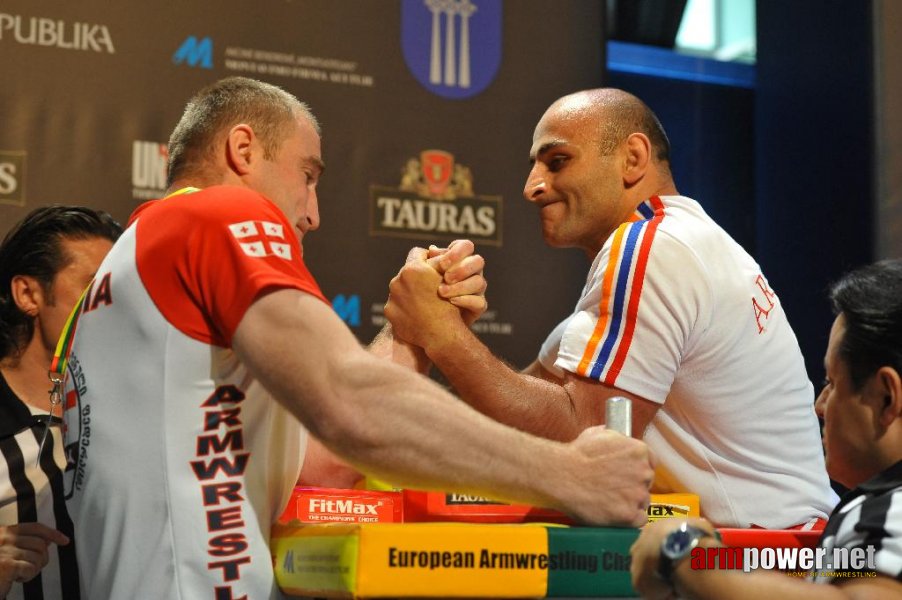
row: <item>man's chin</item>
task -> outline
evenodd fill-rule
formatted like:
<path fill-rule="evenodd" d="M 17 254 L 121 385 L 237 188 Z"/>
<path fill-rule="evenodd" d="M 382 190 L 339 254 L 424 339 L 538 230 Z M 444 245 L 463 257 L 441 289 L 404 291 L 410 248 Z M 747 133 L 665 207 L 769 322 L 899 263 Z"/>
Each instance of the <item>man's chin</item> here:
<path fill-rule="evenodd" d="M 542 231 L 542 236 L 544 241 L 548 246 L 558 248 L 563 246 L 560 241 L 555 231 L 548 227 L 543 226 Z"/>
<path fill-rule="evenodd" d="M 571 240 L 567 240 L 556 234 L 556 232 L 543 229 L 542 235 L 547 246 L 554 248 L 566 248 L 575 247 Z"/>

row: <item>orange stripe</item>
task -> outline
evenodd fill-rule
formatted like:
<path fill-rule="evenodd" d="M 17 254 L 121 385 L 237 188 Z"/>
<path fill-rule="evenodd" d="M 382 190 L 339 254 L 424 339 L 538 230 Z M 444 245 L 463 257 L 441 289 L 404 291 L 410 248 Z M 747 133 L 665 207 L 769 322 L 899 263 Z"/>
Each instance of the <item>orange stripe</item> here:
<path fill-rule="evenodd" d="M 625 223 L 618 227 L 615 233 L 603 282 L 601 299 L 599 305 L 599 318 L 582 357 L 577 369 L 578 374 L 585 377 L 588 371 L 597 347 L 605 332 L 609 317 L 609 308 L 613 280 L 617 265 L 620 258 L 623 236 L 629 224 Z"/>
<path fill-rule="evenodd" d="M 635 327 L 644 278 L 651 246 L 657 228 L 664 217 L 663 204 L 658 197 L 652 197 L 651 201 L 656 214 L 650 221 L 644 235 L 634 273 L 627 313 L 626 327 L 613 362 L 604 381 L 607 385 L 613 385 L 624 363 L 630 347 Z"/>

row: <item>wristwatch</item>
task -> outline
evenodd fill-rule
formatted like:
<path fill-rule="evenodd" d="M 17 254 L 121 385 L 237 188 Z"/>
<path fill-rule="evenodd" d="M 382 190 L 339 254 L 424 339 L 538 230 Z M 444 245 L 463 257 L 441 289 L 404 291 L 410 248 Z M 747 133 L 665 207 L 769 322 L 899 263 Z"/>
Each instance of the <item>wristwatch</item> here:
<path fill-rule="evenodd" d="M 670 532 L 662 541 L 657 573 L 664 581 L 673 586 L 673 573 L 679 562 L 689 555 L 698 544 L 700 540 L 711 535 L 708 531 L 691 525 L 684 521 L 678 528 Z"/>

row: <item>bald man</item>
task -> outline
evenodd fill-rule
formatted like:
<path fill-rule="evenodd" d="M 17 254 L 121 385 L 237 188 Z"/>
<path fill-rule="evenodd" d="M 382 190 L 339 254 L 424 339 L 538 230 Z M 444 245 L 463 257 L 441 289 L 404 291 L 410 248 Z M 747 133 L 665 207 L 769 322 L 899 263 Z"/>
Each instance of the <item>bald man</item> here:
<path fill-rule="evenodd" d="M 467 402 L 489 416 L 524 430 L 558 440 L 572 440 L 587 427 L 604 422 L 604 399 L 625 395 L 634 402 L 633 436 L 643 437 L 658 458 L 654 492 L 693 492 L 700 496 L 702 513 L 718 526 L 779 528 L 811 525 L 825 517 L 837 499 L 829 486 L 819 442 L 819 427 L 813 407 L 814 395 L 796 339 L 780 303 L 755 261 L 690 198 L 679 195 L 670 170 L 670 144 L 660 121 L 640 99 L 619 89 L 585 90 L 559 99 L 548 108 L 536 127 L 529 156 L 531 166 L 523 196 L 540 211 L 543 238 L 552 247 L 581 247 L 592 263 L 583 293 L 572 314 L 549 334 L 535 362 L 519 373 L 492 355 L 448 304 L 435 297 L 436 275 L 423 260 L 410 261 L 393 281 L 386 313 L 397 337 L 421 347 Z"/>

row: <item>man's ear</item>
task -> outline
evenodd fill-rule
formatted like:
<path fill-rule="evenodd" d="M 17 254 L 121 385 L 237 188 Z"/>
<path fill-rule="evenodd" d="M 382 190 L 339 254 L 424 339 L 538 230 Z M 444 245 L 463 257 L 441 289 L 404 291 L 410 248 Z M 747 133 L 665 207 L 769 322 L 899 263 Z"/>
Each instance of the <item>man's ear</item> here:
<path fill-rule="evenodd" d="M 881 397 L 878 404 L 877 418 L 878 422 L 883 428 L 887 428 L 898 419 L 902 417 L 902 379 L 894 367 L 884 366 L 877 371 L 874 377 Z"/>
<path fill-rule="evenodd" d="M 25 314 L 31 317 L 36 317 L 41 306 L 46 303 L 47 299 L 45 296 L 44 290 L 39 281 L 34 277 L 26 275 L 17 275 L 12 278 L 10 285 L 11 289 L 11 296 L 17 307 Z"/>
<path fill-rule="evenodd" d="M 230 168 L 239 176 L 245 175 L 250 171 L 253 158 L 253 143 L 255 139 L 255 135 L 253 130 L 248 124 L 239 124 L 232 127 L 229 131 L 226 140 L 226 159 Z"/>
<path fill-rule="evenodd" d="M 626 155 L 623 172 L 624 182 L 625 186 L 631 186 L 640 181 L 647 171 L 651 155 L 651 144 L 647 136 L 641 133 L 632 133 L 628 137 L 625 143 L 626 149 Z"/>

